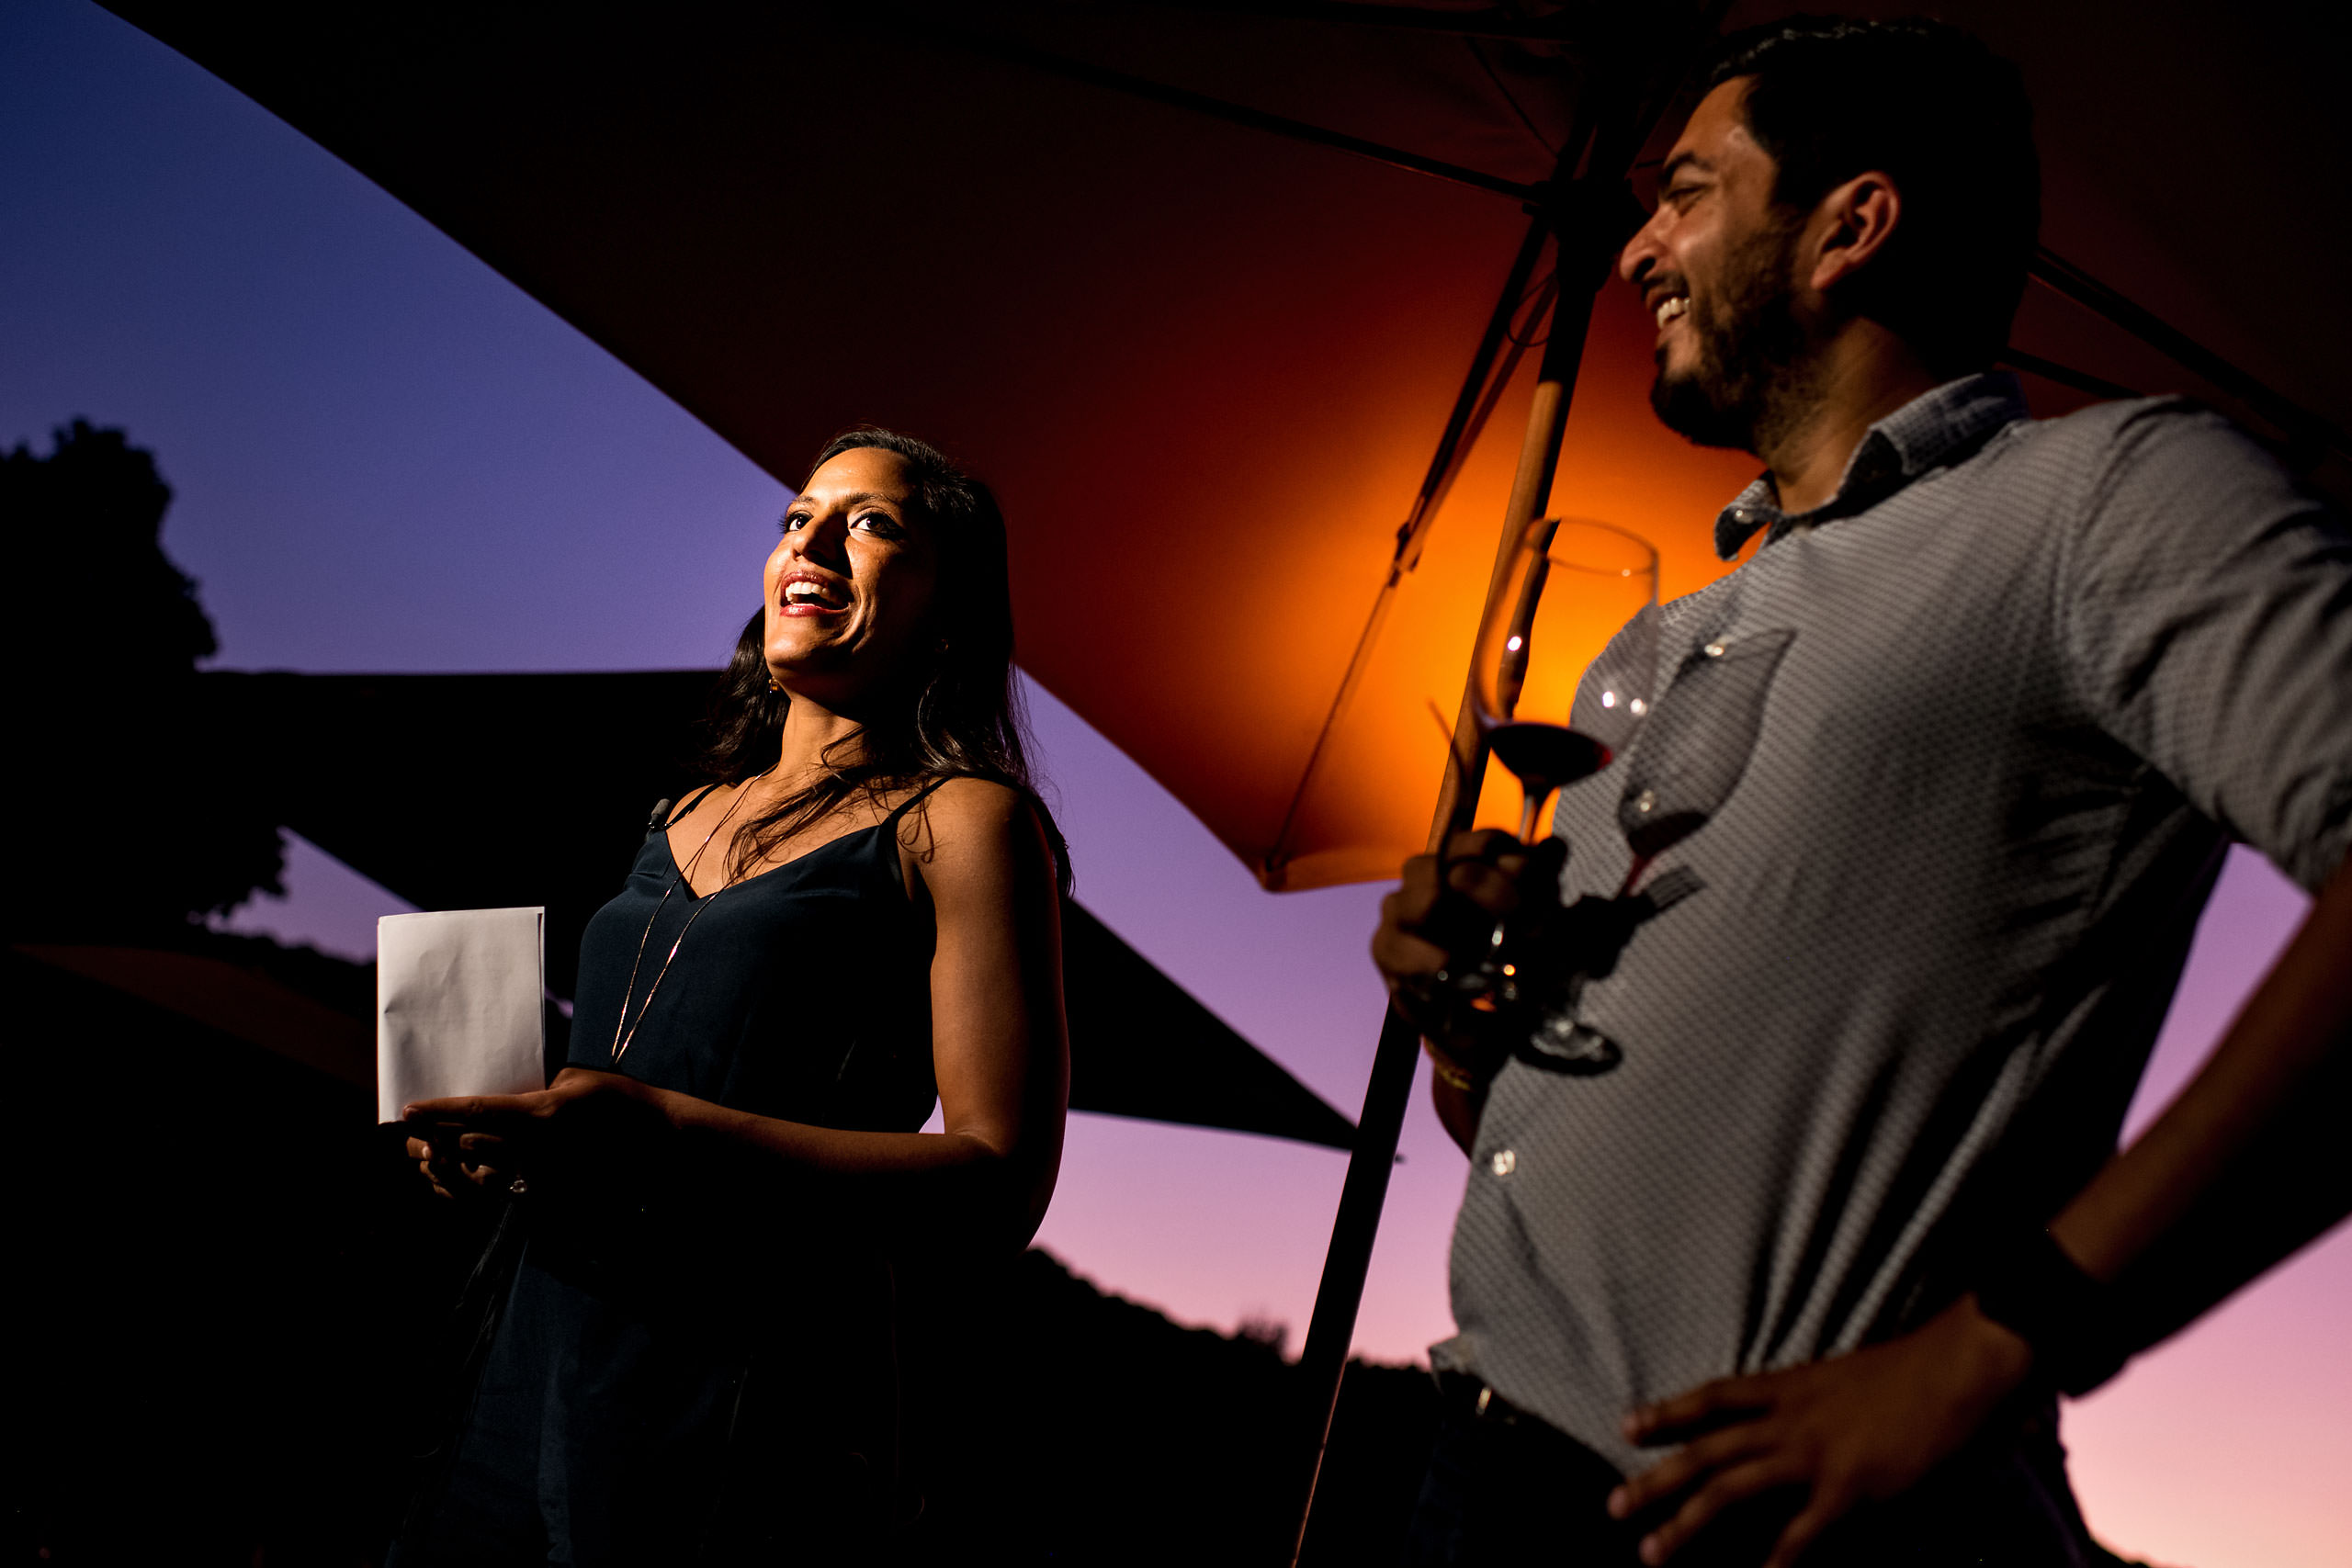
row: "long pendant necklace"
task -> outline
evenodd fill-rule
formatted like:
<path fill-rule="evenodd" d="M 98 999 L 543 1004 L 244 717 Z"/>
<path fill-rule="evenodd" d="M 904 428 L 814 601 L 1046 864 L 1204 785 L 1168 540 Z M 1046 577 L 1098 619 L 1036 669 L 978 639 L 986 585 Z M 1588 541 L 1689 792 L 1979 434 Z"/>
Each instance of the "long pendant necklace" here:
<path fill-rule="evenodd" d="M 628 1008 L 650 934 L 672 894 L 681 886 L 690 886 L 689 878 L 707 849 L 750 794 L 752 786 L 775 771 L 771 768 L 749 780 L 688 861 L 666 887 L 641 936 L 616 1021 L 609 1057 L 617 1064 L 632 1042 L 692 924 L 731 884 L 724 884 L 710 894 L 698 898 L 652 981 L 634 1023 L 628 1021 Z"/>

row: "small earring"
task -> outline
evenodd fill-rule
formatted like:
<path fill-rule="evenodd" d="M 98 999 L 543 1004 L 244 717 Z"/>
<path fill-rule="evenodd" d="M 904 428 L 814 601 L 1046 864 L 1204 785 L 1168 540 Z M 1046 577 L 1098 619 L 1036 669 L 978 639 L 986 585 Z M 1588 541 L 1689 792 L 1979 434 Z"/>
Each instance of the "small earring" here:
<path fill-rule="evenodd" d="M 768 680 L 767 688 L 770 693 L 781 693 L 783 689 L 778 680 L 772 671 Z"/>

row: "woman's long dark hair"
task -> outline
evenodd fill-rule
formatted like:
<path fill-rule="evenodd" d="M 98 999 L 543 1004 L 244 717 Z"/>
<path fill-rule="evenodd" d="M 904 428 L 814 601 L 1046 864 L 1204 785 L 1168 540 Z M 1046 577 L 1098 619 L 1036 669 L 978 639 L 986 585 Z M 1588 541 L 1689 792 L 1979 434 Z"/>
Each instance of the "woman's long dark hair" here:
<path fill-rule="evenodd" d="M 916 673 L 912 701 L 828 747 L 820 776 L 740 829 L 729 858 L 728 879 L 741 875 L 797 833 L 861 793 L 875 800 L 941 779 L 967 776 L 989 779 L 1021 792 L 1035 811 L 1054 856 L 1059 886 L 1066 894 L 1071 881 L 1066 846 L 1036 789 L 1029 764 L 1026 716 L 1012 671 L 1013 637 L 1005 525 L 991 491 L 928 444 L 891 431 L 862 426 L 837 436 L 816 457 L 810 473 L 843 452 L 872 447 L 899 456 L 936 545 L 938 572 L 931 614 L 935 634 L 928 668 Z M 789 697 L 770 688 L 763 604 L 746 624 L 714 698 L 702 770 L 711 779 L 741 784 L 776 764 Z"/>

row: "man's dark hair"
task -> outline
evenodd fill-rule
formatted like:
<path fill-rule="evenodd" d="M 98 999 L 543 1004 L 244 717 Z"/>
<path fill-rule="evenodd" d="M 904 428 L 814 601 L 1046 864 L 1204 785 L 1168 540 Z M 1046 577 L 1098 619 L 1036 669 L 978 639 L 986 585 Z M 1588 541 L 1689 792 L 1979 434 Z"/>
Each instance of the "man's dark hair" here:
<path fill-rule="evenodd" d="M 1874 169 L 1893 178 L 1904 201 L 1899 226 L 1879 258 L 1854 277 L 1842 302 L 1901 335 L 1939 376 L 1955 375 L 1988 366 L 2003 350 L 2038 236 L 2041 173 L 2031 130 L 2031 108 L 2018 71 L 1972 36 L 1942 23 L 1920 19 L 1887 22 L 1798 16 L 1726 38 L 1705 85 L 1747 78 L 1741 113 L 1750 134 L 1777 163 L 1775 202 L 1804 209 L 1843 181 Z"/>

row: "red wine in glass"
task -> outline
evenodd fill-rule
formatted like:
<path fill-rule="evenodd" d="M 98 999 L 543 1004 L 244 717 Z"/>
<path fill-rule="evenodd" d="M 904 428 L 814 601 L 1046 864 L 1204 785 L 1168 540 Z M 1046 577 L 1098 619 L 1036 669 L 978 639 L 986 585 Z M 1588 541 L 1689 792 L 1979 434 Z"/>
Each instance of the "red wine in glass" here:
<path fill-rule="evenodd" d="M 1533 818 L 1542 803 L 1559 789 L 1606 767 L 1615 755 L 1610 747 L 1593 737 L 1561 725 L 1516 718 L 1488 729 L 1486 738 L 1490 751 L 1521 782 L 1524 799 L 1519 838 L 1532 841 L 1539 825 Z"/>
<path fill-rule="evenodd" d="M 1639 536 L 1601 523 L 1566 517 L 1532 523 L 1514 552 L 1508 575 L 1481 627 L 1474 662 L 1474 709 L 1491 754 L 1520 780 L 1524 795 L 1519 838 L 1532 842 L 1542 828 L 1543 809 L 1559 789 L 1600 770 L 1627 745 L 1647 707 L 1655 663 L 1656 551 Z"/>

